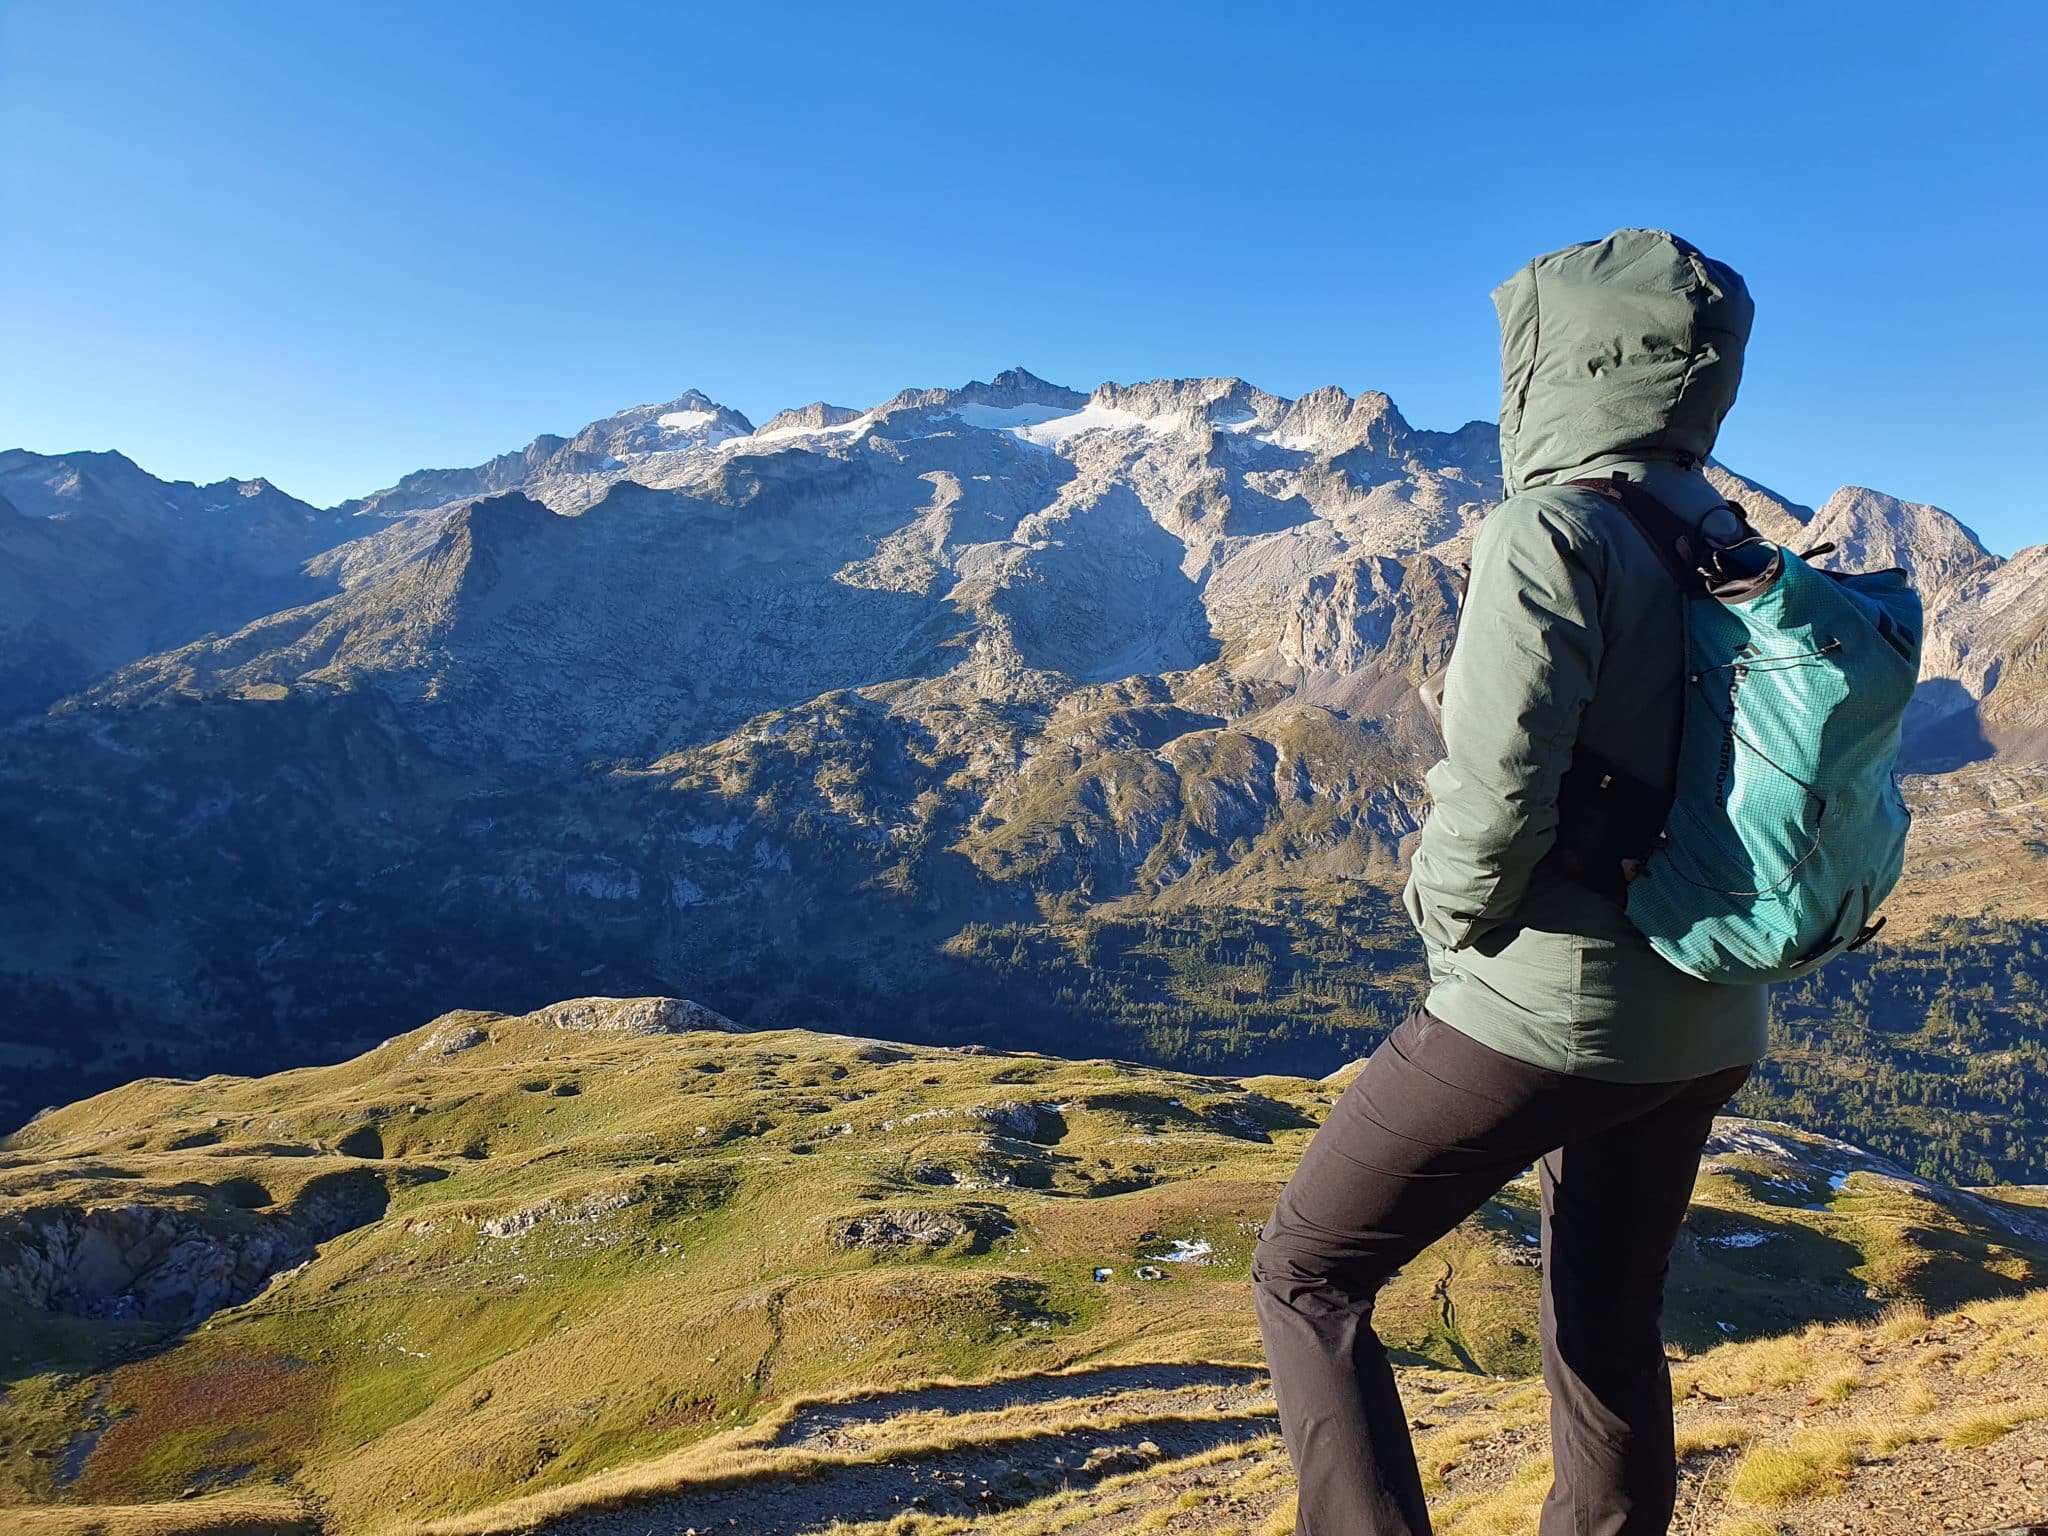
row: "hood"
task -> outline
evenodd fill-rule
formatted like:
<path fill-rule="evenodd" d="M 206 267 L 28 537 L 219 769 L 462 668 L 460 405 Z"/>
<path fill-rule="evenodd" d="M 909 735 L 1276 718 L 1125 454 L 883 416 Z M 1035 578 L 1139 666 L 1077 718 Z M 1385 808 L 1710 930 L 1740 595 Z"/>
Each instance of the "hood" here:
<path fill-rule="evenodd" d="M 1502 338 L 1501 456 L 1506 494 L 1567 478 L 1576 468 L 1609 455 L 1671 460 L 1687 465 L 1704 461 L 1736 396 L 1754 308 L 1742 276 L 1666 231 L 1628 229 L 1536 258 L 1493 292 Z"/>

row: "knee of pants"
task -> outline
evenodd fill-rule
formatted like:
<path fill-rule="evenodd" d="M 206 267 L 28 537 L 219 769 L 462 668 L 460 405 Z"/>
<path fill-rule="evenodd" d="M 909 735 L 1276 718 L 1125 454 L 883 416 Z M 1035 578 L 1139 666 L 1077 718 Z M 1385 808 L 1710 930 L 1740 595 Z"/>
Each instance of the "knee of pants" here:
<path fill-rule="evenodd" d="M 1272 1300 L 1288 1304 L 1305 1295 L 1316 1295 L 1328 1302 L 1369 1311 L 1378 1292 L 1391 1277 L 1392 1271 L 1360 1256 L 1341 1254 L 1310 1246 L 1276 1242 L 1263 1234 L 1255 1247 L 1250 1273 L 1255 1291 Z"/>
<path fill-rule="evenodd" d="M 1554 1315 L 1560 1327 L 1580 1329 L 1606 1335 L 1633 1329 L 1657 1330 L 1664 1310 L 1668 1264 L 1649 1274 L 1595 1265 L 1562 1263 L 1554 1260 L 1546 1280 Z"/>

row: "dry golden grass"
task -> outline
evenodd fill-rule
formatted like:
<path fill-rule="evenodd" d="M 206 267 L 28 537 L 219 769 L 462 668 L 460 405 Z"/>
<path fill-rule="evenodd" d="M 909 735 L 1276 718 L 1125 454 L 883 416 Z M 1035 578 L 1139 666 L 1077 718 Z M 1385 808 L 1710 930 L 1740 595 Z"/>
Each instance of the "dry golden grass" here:
<path fill-rule="evenodd" d="M 1786 1444 L 1769 1443 L 1753 1445 L 1732 1473 L 1727 1486 L 1729 1495 L 1741 1503 L 1781 1505 L 1839 1490 L 1858 1461 L 1867 1439 L 1856 1431 L 1833 1427 L 1803 1429 Z"/>
<path fill-rule="evenodd" d="M 1864 1373 L 1859 1367 L 1838 1372 L 1821 1383 L 1816 1390 L 1816 1397 L 1820 1402 L 1832 1405 L 1844 1402 L 1865 1384 Z"/>
<path fill-rule="evenodd" d="M 318 1536 L 321 1524 L 309 1510 L 287 1501 L 265 1501 L 239 1497 L 220 1500 L 184 1500 L 165 1503 L 81 1506 L 30 1509 L 12 1508 L 0 1512 L 0 1526 L 10 1536 Z"/>
<path fill-rule="evenodd" d="M 2037 1386 L 2032 1391 L 1985 1411 L 1960 1410 L 1939 1424 L 1938 1436 L 1943 1443 L 1953 1447 L 1974 1448 L 1991 1444 L 2016 1428 L 2048 1418 L 2048 1390 Z"/>
<path fill-rule="evenodd" d="M 1239 1496 L 1276 1491 L 1289 1477 L 1277 1437 L 1260 1437 L 1112 1476 L 1088 1488 L 1059 1492 L 1004 1517 L 1003 1536 L 1059 1536 L 1080 1521 L 1122 1517 L 1117 1529 L 1134 1533 L 1155 1529 L 1189 1507 L 1187 1494 L 1168 1494 L 1161 1503 L 1161 1487 L 1171 1489 L 1175 1480 L 1203 1469 L 1244 1464 L 1231 1478 L 1230 1489 Z M 883 1522 L 833 1524 L 823 1536 L 962 1536 L 987 1527 L 986 1518 L 928 1515 L 905 1514 Z M 1273 1516 L 1285 1515 L 1285 1524 L 1273 1529 L 1270 1521 L 1257 1532 L 1238 1532 L 1241 1536 L 1288 1536 L 1294 1523 L 1291 1498 Z M 1228 1536 L 1231 1526 L 1215 1526 L 1203 1536 Z"/>
<path fill-rule="evenodd" d="M 1990 1445 L 2014 1428 L 2017 1420 L 2004 1415 L 1977 1415 L 1953 1424 L 1944 1431 L 1941 1438 L 1946 1445 L 1962 1448 L 1976 1448 Z"/>
<path fill-rule="evenodd" d="M 1740 1515 L 1724 1521 L 1715 1527 L 1713 1536 L 1783 1536 L 1783 1527 L 1773 1522 L 1747 1515 Z"/>
<path fill-rule="evenodd" d="M 1875 1327 L 1869 1330 L 1869 1335 L 1875 1342 L 1888 1345 L 1902 1343 L 1924 1333 L 1930 1317 L 1925 1306 L 1917 1302 L 1895 1302 L 1883 1310 Z"/>
<path fill-rule="evenodd" d="M 1533 1528 L 1552 1481 L 1552 1461 L 1545 1452 L 1522 1464 L 1501 1488 L 1447 1503 L 1434 1516 L 1443 1536 L 1524 1536 Z"/>
<path fill-rule="evenodd" d="M 1899 1411 L 1916 1418 L 1923 1417 L 1939 1408 L 1942 1400 L 1924 1381 L 1914 1380 L 1908 1382 L 1895 1400 L 1895 1406 Z"/>
<path fill-rule="evenodd" d="M 1734 1448 L 1747 1444 L 1754 1439 L 1756 1430 L 1748 1423 L 1730 1420 L 1689 1425 L 1679 1429 L 1676 1435 L 1676 1455 L 1682 1461 L 1691 1457 Z"/>
<path fill-rule="evenodd" d="M 1966 1356 L 1955 1364 L 1954 1370 L 1956 1377 L 1965 1380 L 1980 1379 L 1997 1371 L 2004 1362 L 2001 1351 L 1984 1349 Z"/>
<path fill-rule="evenodd" d="M 1803 1332 L 1745 1343 L 1740 1348 L 1716 1350 L 1673 1367 L 1674 1386 L 1682 1396 L 1696 1387 L 1720 1398 L 1743 1396 L 1763 1391 L 1780 1391 L 1807 1384 L 1825 1369 L 1838 1363 L 1849 1346 L 1849 1339 L 1839 1332 L 1811 1327 Z"/>

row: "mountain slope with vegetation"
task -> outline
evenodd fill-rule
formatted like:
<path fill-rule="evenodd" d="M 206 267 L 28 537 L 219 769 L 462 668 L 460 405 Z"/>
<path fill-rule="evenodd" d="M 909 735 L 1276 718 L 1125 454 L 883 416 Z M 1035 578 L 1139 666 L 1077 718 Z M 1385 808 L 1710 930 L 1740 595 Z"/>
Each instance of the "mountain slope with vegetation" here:
<path fill-rule="evenodd" d="M 1322 389 L 1289 401 L 1235 379 L 1163 380 L 1078 393 L 1017 370 L 956 389 L 909 390 L 865 411 L 817 403 L 754 426 L 701 394 L 632 410 L 469 469 L 425 471 L 366 499 L 318 513 L 262 484 L 168 486 L 112 455 L 0 457 L 0 537 L 62 552 L 71 576 L 12 587 L 0 662 L 33 682 L 0 735 L 0 1082 L 0 1124 L 136 1074 L 275 1069 L 361 1051 L 395 1018 L 478 1002 L 514 1013 L 578 991 L 687 993 L 754 1027 L 827 1025 L 931 1042 L 990 1040 L 1214 1070 L 1323 1073 L 1365 1050 L 1413 999 L 1420 956 L 1391 902 L 1434 746 L 1413 686 L 1447 655 L 1469 535 L 1501 490 L 1493 428 L 1416 429 L 1383 394 Z M 1992 1053 L 2026 1052 L 2037 1031 L 2037 941 L 2048 870 L 2042 787 L 2039 551 L 2000 561 L 1947 512 L 1852 487 L 1813 511 L 1714 465 L 1708 472 L 1775 537 L 1912 565 L 1935 603 L 1907 788 L 1922 822 L 1888 932 L 1932 1021 L 1940 1003 Z M 1948 1179 L 2048 1179 L 2048 1126 L 2003 1103 L 1993 1068 L 1888 1021 L 1800 1042 L 1810 1079 L 1751 1107 L 1780 1114 L 1802 1088 L 1816 1127 L 1870 1142 Z M 158 576 L 182 606 L 161 623 L 117 595 Z M 1849 986 L 1788 1003 L 1786 1028 L 1837 1017 Z M 1929 967 L 1959 917 L 1981 964 Z M 112 613 L 73 612 L 80 584 L 103 584 Z"/>
<path fill-rule="evenodd" d="M 632 1530 L 596 1510 L 658 1498 L 669 1529 L 722 1525 L 724 1500 L 750 1531 L 813 1531 L 846 1521 L 1015 1507 L 1018 1530 L 1129 1528 L 1054 1520 L 1076 1498 L 1151 1497 L 1128 1474 L 1172 1461 L 1175 1495 L 1199 1490 L 1203 1468 L 1244 1461 L 1276 1511 L 1284 1494 L 1245 1281 L 1256 1226 L 1342 1081 L 1228 1078 L 993 1050 L 921 1048 L 805 1031 L 743 1032 L 692 1003 L 584 998 L 522 1016 L 452 1013 L 349 1062 L 255 1079 L 143 1080 L 41 1117 L 0 1147 L 0 1527 L 201 1530 L 217 1509 L 347 1533 L 451 1529 Z M 1819 1325 L 1838 1354 L 1899 1307 L 1955 1310 L 2039 1332 L 2025 1294 L 2048 1281 L 2048 1219 L 2029 1204 L 1935 1186 L 1856 1148 L 1762 1121 L 1719 1126 L 1675 1263 L 1670 1335 L 1699 1365 L 1700 1400 L 1728 1433 L 1732 1393 L 1791 1390 L 1790 1350 L 1753 1343 Z M 1381 1321 L 1431 1429 L 1448 1498 L 1521 1497 L 1535 1422 L 1535 1192 L 1524 1180 L 1446 1238 L 1386 1293 Z M 1929 1407 L 1916 1422 L 1931 1438 L 2029 1433 L 2034 1397 L 1984 1398 L 1972 1429 Z"/>

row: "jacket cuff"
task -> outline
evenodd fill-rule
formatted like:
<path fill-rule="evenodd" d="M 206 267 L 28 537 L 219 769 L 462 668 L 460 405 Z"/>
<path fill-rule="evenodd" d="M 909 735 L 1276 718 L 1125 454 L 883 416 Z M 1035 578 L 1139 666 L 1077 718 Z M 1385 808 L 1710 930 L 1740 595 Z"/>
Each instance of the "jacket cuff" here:
<path fill-rule="evenodd" d="M 1448 953 L 1469 947 L 1492 923 L 1478 917 L 1462 922 L 1446 920 L 1428 899 L 1419 876 L 1412 870 L 1402 895 L 1403 907 L 1414 928 L 1428 946 Z"/>

